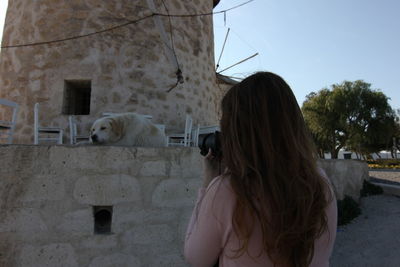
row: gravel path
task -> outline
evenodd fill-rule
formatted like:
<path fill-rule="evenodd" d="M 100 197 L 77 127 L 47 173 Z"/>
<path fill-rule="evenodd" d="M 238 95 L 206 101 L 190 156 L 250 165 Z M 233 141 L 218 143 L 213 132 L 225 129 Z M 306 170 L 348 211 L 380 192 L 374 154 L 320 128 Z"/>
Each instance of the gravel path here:
<path fill-rule="evenodd" d="M 398 250 L 400 246 L 400 198 L 392 196 L 380 195 L 363 198 L 361 202 L 362 214 L 351 223 L 345 226 L 338 228 L 338 231 L 333 254 L 331 260 L 331 267 L 400 267 L 400 254 Z"/>
<path fill-rule="evenodd" d="M 330 266 L 335 267 L 400 267 L 400 253 L 397 248 L 400 248 L 400 198 L 395 196 L 380 195 L 363 198 L 361 200 L 361 206 L 362 214 L 349 224 L 338 228 L 337 236 L 333 254 L 331 259 Z M 400 171 L 371 171 L 370 176 L 383 182 L 400 184 Z"/>
<path fill-rule="evenodd" d="M 369 175 L 371 179 L 371 181 L 376 181 L 386 183 L 398 183 L 400 186 L 400 170 L 376 170 L 372 171 L 369 171 Z"/>

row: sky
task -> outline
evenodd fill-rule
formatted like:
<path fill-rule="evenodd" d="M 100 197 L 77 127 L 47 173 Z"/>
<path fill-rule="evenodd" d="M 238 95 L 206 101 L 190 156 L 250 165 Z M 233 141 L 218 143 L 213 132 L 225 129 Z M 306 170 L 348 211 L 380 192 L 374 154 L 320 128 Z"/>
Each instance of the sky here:
<path fill-rule="evenodd" d="M 223 15 L 214 15 L 215 56 L 217 61 L 220 56 L 227 29 L 231 29 L 219 65 L 221 70 L 258 52 L 259 56 L 253 58 L 239 65 L 221 73 L 229 76 L 243 77 L 260 70 L 273 72 L 283 77 L 291 87 L 300 105 L 304 102 L 306 95 L 346 80 L 353 81 L 361 79 L 371 84 L 371 89 L 379 89 L 390 98 L 389 103 L 393 108 L 400 108 L 400 1 L 396 0 L 274 0 L 256 0 L 246 5 L 226 13 L 225 22 Z M 221 0 L 213 12 L 225 9 L 247 1 L 245 0 Z"/>
<path fill-rule="evenodd" d="M 283 77 L 291 87 L 300 106 L 306 95 L 346 80 L 353 81 L 361 79 L 371 84 L 372 89 L 380 90 L 390 98 L 389 103 L 393 108 L 400 108 L 400 15 L 400 1 L 396 0 L 274 0 L 256 0 L 226 13 L 225 19 L 223 14 L 214 15 L 215 62 L 220 57 L 227 30 L 231 28 L 217 71 L 220 71 L 256 53 L 260 55 L 220 73 L 229 76 L 243 78 L 257 71 L 271 71 Z M 214 12 L 226 9 L 245 2 L 247 0 L 221 0 Z M 0 36 L 2 36 L 3 26 L 8 0 L 0 0 Z"/>

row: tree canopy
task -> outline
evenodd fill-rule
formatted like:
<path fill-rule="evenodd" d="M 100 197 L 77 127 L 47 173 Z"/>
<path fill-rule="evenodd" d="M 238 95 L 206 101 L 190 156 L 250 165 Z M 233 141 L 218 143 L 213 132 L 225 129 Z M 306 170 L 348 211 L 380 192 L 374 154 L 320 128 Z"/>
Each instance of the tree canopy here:
<path fill-rule="evenodd" d="M 400 109 L 397 109 L 395 112 L 395 123 L 394 136 L 392 140 L 392 151 L 391 149 L 392 156 L 393 158 L 397 158 L 397 150 L 400 150 Z"/>
<path fill-rule="evenodd" d="M 340 84 L 331 85 L 331 89 L 325 88 L 317 92 L 313 92 L 306 96 L 306 100 L 303 104 L 302 109 L 305 120 L 313 136 L 321 157 L 326 152 L 330 152 L 333 159 L 337 158 L 339 150 L 343 148 L 353 151 L 365 156 L 387 149 L 391 148 L 392 139 L 395 135 L 396 127 L 395 113 L 388 103 L 389 98 L 380 91 L 371 89 L 371 84 L 365 82 L 361 80 L 358 80 L 353 82 L 345 81 Z"/>

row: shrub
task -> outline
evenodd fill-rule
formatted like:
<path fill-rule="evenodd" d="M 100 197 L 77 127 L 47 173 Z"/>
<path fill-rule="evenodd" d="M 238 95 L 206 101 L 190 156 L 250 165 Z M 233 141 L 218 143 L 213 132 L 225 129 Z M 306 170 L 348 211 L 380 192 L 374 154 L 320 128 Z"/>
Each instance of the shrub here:
<path fill-rule="evenodd" d="M 383 189 L 379 186 L 373 184 L 365 180 L 364 179 L 362 190 L 361 188 L 360 193 L 361 197 L 364 197 L 372 195 L 376 195 L 383 194 Z"/>
<path fill-rule="evenodd" d="M 361 214 L 361 210 L 359 204 L 349 196 L 346 195 L 344 199 L 343 200 L 339 200 L 337 201 L 338 213 L 338 226 L 347 224 L 357 217 Z"/>
<path fill-rule="evenodd" d="M 376 169 L 388 169 L 386 168 L 393 169 L 399 169 L 400 167 L 400 160 L 398 159 L 378 159 L 374 160 L 367 160 L 367 161 L 369 168 Z"/>

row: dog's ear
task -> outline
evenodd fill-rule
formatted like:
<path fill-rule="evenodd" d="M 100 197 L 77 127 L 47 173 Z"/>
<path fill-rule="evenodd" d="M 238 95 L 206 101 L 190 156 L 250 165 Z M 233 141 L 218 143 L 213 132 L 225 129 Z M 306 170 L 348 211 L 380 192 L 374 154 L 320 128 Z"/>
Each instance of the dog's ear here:
<path fill-rule="evenodd" d="M 111 127 L 111 131 L 116 135 L 118 139 L 122 137 L 123 133 L 123 125 L 122 121 L 118 118 L 109 118 L 110 125 Z"/>

